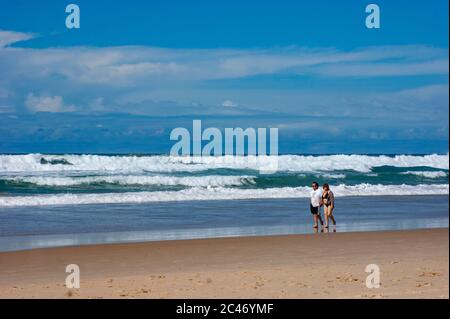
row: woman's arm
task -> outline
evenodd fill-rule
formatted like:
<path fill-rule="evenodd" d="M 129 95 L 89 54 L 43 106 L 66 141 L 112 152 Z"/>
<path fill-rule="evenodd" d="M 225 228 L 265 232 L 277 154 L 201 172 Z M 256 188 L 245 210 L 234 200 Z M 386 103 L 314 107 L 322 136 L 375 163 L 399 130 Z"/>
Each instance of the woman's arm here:
<path fill-rule="evenodd" d="M 332 210 L 333 208 L 334 210 L 334 196 L 333 192 L 329 191 L 329 202 Z"/>

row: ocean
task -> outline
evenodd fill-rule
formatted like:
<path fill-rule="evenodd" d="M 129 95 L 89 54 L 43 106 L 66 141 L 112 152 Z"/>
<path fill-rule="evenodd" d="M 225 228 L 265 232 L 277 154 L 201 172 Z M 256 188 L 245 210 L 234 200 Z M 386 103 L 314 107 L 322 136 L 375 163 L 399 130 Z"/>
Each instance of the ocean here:
<path fill-rule="evenodd" d="M 223 157 L 191 158 L 162 155 L 25 154 L 21 155 L 0 155 L 0 251 L 83 244 L 255 235 L 294 234 L 312 232 L 308 201 L 310 186 L 313 181 L 329 183 L 336 198 L 335 215 L 339 225 L 331 231 L 356 231 L 448 227 L 449 155 L 280 155 L 277 159 L 278 171 L 269 173 L 260 171 L 255 163 L 244 158 L 232 161 Z"/>

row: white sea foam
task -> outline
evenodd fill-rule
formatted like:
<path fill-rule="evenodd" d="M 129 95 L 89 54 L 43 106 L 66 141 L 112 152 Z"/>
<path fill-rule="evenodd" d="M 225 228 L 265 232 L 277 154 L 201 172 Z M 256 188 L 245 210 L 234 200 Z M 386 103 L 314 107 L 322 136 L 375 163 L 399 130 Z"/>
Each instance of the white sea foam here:
<path fill-rule="evenodd" d="M 449 169 L 449 155 L 439 155 L 435 154 L 422 156 L 404 155 L 397 155 L 393 157 L 382 155 L 378 156 L 356 155 L 343 155 L 309 156 L 295 155 L 265 156 L 256 161 L 254 157 L 235 157 L 231 156 L 211 157 L 184 157 L 162 156 L 114 156 L 92 155 L 54 155 L 29 154 L 25 155 L 0 155 L 0 173 L 15 172 L 72 171 L 126 172 L 140 172 L 144 171 L 155 172 L 189 172 L 220 168 L 241 169 L 252 169 L 259 170 L 262 158 L 266 163 L 276 162 L 279 171 L 309 172 L 320 171 L 351 170 L 362 172 L 370 172 L 372 168 L 386 165 L 398 167 L 410 167 L 423 166 L 442 169 Z M 59 160 L 63 159 L 72 164 L 41 164 L 41 158 L 45 158 L 46 161 Z"/>
<path fill-rule="evenodd" d="M 139 185 L 170 186 L 208 187 L 231 186 L 237 186 L 254 183 L 254 176 L 222 176 L 218 175 L 196 176 L 183 177 L 155 175 L 156 176 L 140 175 L 111 175 L 107 176 L 72 177 L 66 176 L 62 177 L 44 176 L 26 176 L 4 177 L 1 179 L 5 180 L 30 183 L 42 186 L 73 186 L 97 183 L 103 183 L 125 185 Z"/>
<path fill-rule="evenodd" d="M 262 189 L 242 189 L 218 187 L 212 188 L 202 188 L 195 187 L 177 191 L 136 192 L 95 194 L 69 194 L 47 195 L 21 196 L 8 196 L 0 197 L 0 207 L 29 206 L 95 204 L 136 203 L 171 201 L 204 200 L 225 200 L 248 199 L 291 198 L 305 198 L 309 197 L 310 187 L 298 187 L 294 188 L 290 187 Z M 351 186 L 342 184 L 331 187 L 337 198 L 344 196 L 371 196 L 394 195 L 449 195 L 449 184 L 419 185 L 382 185 L 360 184 Z"/>
<path fill-rule="evenodd" d="M 326 173 L 328 174 L 320 174 L 321 177 L 332 179 L 341 179 L 346 178 L 346 175 L 344 174 L 332 174 Z"/>
<path fill-rule="evenodd" d="M 448 174 L 446 172 L 440 171 L 405 171 L 407 172 L 403 172 L 400 174 L 407 175 L 413 175 L 420 176 L 428 178 L 434 178 L 447 177 Z"/>

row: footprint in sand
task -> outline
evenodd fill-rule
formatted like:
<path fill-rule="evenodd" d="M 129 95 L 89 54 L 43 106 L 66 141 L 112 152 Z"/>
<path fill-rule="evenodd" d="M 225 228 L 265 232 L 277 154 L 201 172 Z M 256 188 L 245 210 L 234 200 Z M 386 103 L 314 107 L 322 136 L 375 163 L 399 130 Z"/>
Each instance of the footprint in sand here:
<path fill-rule="evenodd" d="M 342 276 L 337 276 L 336 279 L 341 282 L 360 282 L 361 280 L 350 275 L 351 276 L 346 276 L 340 277 Z"/>
<path fill-rule="evenodd" d="M 140 293 L 147 294 L 151 292 L 151 290 L 143 289 L 142 289 L 139 291 L 137 292 Z"/>
<path fill-rule="evenodd" d="M 417 282 L 416 285 L 417 288 L 428 287 L 432 286 L 432 284 L 427 282 Z"/>
<path fill-rule="evenodd" d="M 428 272 L 423 272 L 418 276 L 421 277 L 432 277 L 441 276 L 441 273 L 437 272 L 430 271 Z"/>

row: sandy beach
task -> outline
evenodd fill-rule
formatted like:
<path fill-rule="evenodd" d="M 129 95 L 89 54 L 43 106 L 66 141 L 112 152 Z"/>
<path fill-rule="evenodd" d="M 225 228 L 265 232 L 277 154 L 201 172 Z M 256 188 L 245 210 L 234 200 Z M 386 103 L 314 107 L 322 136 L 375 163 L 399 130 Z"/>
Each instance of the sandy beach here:
<path fill-rule="evenodd" d="M 322 234 L 229 238 L 101 245 L 40 249 L 24 251 L 0 253 L 0 298 L 7 298 L 449 298 L 449 238 L 448 228 L 437 229 L 379 232 L 332 233 Z M 65 284 L 67 264 L 78 264 L 81 271 L 81 289 L 66 289 Z M 378 264 L 381 272 L 381 288 L 368 289 L 365 283 L 367 275 L 365 269 L 368 264 Z"/>

